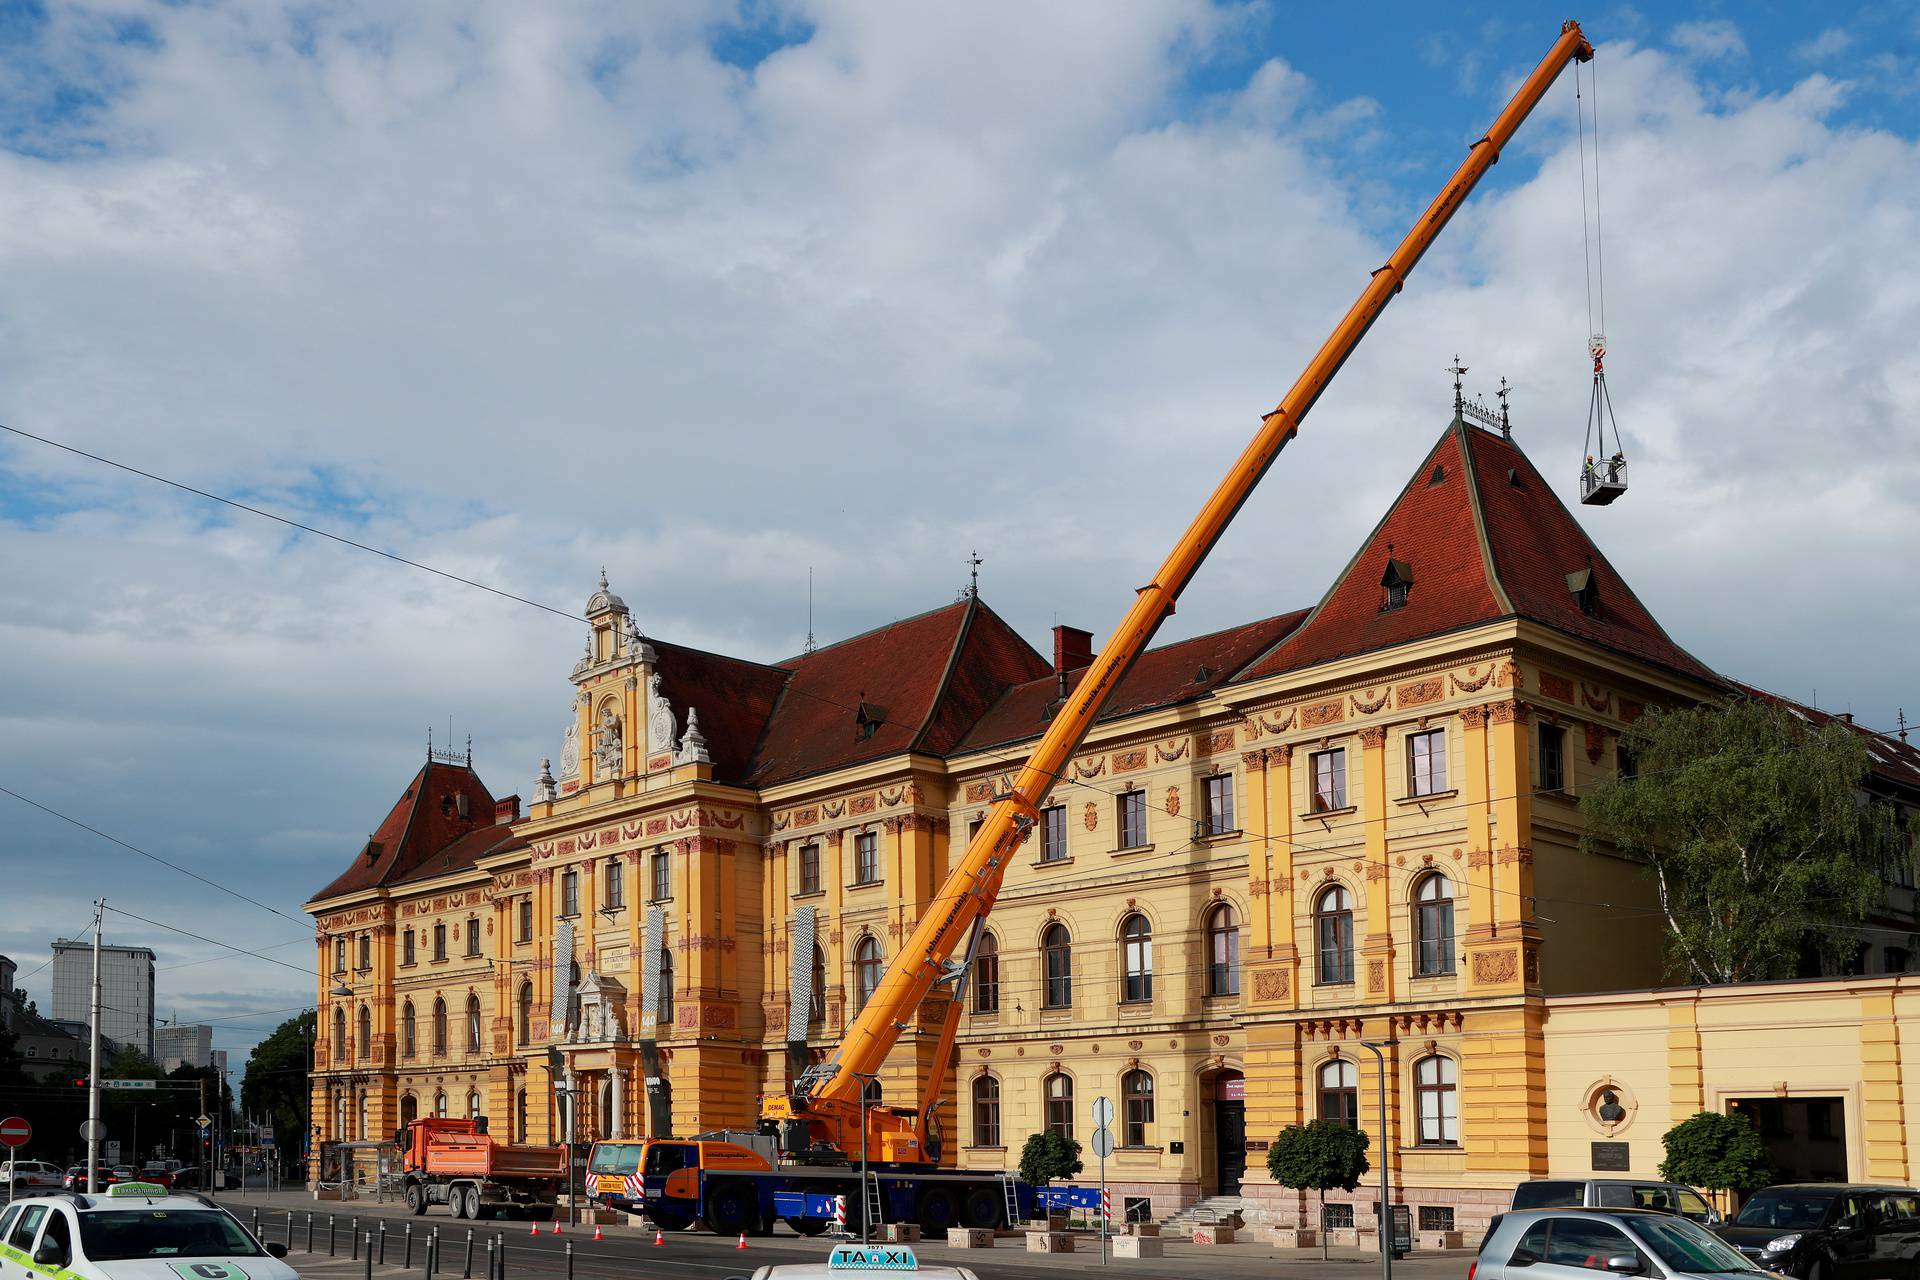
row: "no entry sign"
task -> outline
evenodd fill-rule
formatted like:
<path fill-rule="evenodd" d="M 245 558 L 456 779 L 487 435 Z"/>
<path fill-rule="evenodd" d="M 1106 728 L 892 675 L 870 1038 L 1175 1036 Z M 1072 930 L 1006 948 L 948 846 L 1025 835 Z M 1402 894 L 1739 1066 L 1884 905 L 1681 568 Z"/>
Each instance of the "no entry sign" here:
<path fill-rule="evenodd" d="M 16 1116 L 0 1120 L 0 1142 L 11 1148 L 17 1148 L 27 1143 L 32 1137 L 32 1126 L 24 1119 Z"/>

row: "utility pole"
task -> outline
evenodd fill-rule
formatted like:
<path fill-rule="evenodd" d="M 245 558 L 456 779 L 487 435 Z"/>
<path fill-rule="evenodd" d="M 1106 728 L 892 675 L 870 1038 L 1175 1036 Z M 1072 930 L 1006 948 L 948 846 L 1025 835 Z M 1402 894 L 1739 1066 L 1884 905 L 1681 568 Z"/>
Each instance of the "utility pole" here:
<path fill-rule="evenodd" d="M 1398 1046 L 1398 1039 L 1390 1037 L 1383 1041 L 1361 1041 L 1362 1045 L 1373 1053 L 1378 1063 L 1380 1146 L 1380 1195 L 1377 1219 L 1377 1232 L 1381 1258 L 1381 1280 L 1392 1280 L 1393 1240 L 1394 1227 L 1390 1199 L 1390 1140 L 1386 1099 L 1387 1059 L 1384 1051 Z"/>
<path fill-rule="evenodd" d="M 90 1056 L 88 1114 L 86 1130 L 87 1152 L 87 1193 L 97 1194 L 97 1170 L 102 1123 L 100 1117 L 100 1052 L 101 1044 L 100 1023 L 102 1011 L 101 960 L 102 950 L 102 923 L 105 901 L 102 897 L 95 905 L 90 1010 Z"/>

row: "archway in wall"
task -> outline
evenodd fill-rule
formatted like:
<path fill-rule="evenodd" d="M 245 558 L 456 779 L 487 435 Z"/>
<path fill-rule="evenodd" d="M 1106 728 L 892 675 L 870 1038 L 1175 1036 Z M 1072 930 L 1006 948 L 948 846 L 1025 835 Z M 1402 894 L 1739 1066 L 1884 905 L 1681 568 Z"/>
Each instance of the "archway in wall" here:
<path fill-rule="evenodd" d="M 1202 1136 L 1207 1145 L 1200 1166 L 1203 1192 L 1213 1195 L 1236 1195 L 1240 1192 L 1246 1169 L 1245 1081 L 1242 1071 L 1223 1068 L 1201 1078 L 1201 1095 L 1204 1101 Z"/>
<path fill-rule="evenodd" d="M 1795 1097 L 1765 1096 L 1729 1099 L 1728 1112 L 1749 1118 L 1758 1128 L 1765 1147 L 1774 1164 L 1779 1182 L 1842 1182 L 1849 1181 L 1845 1100 L 1841 1097 Z"/>

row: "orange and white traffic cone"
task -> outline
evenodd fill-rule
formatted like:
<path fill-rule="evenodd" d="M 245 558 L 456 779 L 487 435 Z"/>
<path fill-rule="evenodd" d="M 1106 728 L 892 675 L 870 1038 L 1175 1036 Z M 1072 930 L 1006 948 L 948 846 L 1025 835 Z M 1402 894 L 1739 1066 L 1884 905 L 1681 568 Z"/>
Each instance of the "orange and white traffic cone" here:
<path fill-rule="evenodd" d="M 537 1219 L 530 1222 L 529 1236 L 537 1236 L 540 1234 L 538 1228 L 538 1222 Z"/>
<path fill-rule="evenodd" d="M 562 1223 L 556 1218 L 552 1228 L 550 1234 L 557 1236 L 563 1234 Z"/>
<path fill-rule="evenodd" d="M 596 1221 L 594 1234 L 592 1238 L 596 1243 L 604 1239 L 601 1227 Z"/>
<path fill-rule="evenodd" d="M 665 1242 L 663 1229 L 657 1226 L 655 1238 L 653 1242 L 654 1247 L 663 1246 Z"/>
<path fill-rule="evenodd" d="M 748 1248 L 744 1231 L 739 1236 L 736 1246 L 736 1250 L 744 1250 Z"/>

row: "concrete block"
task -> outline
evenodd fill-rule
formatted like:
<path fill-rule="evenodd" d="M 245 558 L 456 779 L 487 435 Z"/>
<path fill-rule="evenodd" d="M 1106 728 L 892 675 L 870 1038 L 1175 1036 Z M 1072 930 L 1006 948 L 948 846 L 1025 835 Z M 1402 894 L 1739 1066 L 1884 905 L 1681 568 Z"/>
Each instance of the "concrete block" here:
<path fill-rule="evenodd" d="M 1416 1248 L 1423 1250 L 1457 1250 L 1465 1247 L 1463 1233 L 1458 1231 L 1443 1232 L 1439 1231 L 1422 1231 L 1416 1233 L 1415 1240 Z"/>
<path fill-rule="evenodd" d="M 1137 1235 L 1122 1235 L 1111 1238 L 1112 1251 L 1114 1258 L 1157 1258 L 1164 1257 L 1164 1241 L 1156 1235 L 1149 1236 Z"/>
<path fill-rule="evenodd" d="M 1069 1216 L 1065 1211 L 1050 1211 L 1042 1215 L 1036 1215 L 1032 1220 L 1030 1230 L 1063 1231 L 1067 1229 Z"/>
<path fill-rule="evenodd" d="M 947 1243 L 949 1247 L 967 1249 L 990 1249 L 994 1247 L 996 1233 L 991 1229 L 967 1228 L 950 1228 L 947 1232 Z"/>
<path fill-rule="evenodd" d="M 1221 1245 L 1234 1243 L 1235 1228 L 1225 1224 L 1203 1224 L 1194 1226 L 1192 1240 L 1195 1245 Z"/>
<path fill-rule="evenodd" d="M 918 1224 L 895 1222 L 880 1224 L 880 1238 L 887 1243 L 916 1243 L 921 1241 L 921 1230 Z"/>
<path fill-rule="evenodd" d="M 1151 1222 L 1129 1222 L 1124 1224 L 1123 1234 L 1131 1236 L 1158 1237 L 1161 1233 L 1160 1223 Z"/>
<path fill-rule="evenodd" d="M 1028 1231 L 1026 1238 L 1026 1252 L 1048 1254 L 1074 1252 L 1074 1237 L 1063 1231 L 1036 1231 Z"/>
<path fill-rule="evenodd" d="M 1277 1227 L 1269 1229 L 1269 1238 L 1275 1246 L 1283 1248 L 1319 1248 L 1319 1234 L 1317 1228 L 1307 1227 Z"/>

